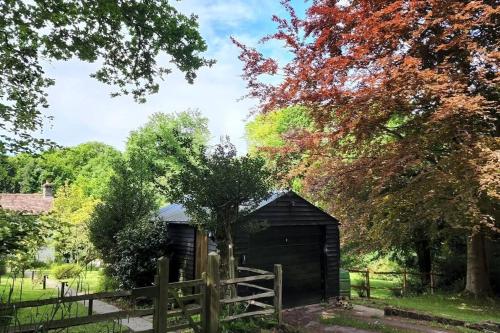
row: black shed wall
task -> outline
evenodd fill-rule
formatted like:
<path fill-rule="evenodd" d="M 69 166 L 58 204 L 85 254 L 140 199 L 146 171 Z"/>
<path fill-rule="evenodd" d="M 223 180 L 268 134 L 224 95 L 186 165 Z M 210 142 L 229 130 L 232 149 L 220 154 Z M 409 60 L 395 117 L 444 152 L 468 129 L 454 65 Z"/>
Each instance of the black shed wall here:
<path fill-rule="evenodd" d="M 184 280 L 189 280 L 194 279 L 195 265 L 195 256 L 196 252 L 195 247 L 195 228 L 188 224 L 173 223 L 169 223 L 168 230 L 171 243 L 172 254 L 170 266 L 170 281 L 179 281 L 182 275 Z"/>
<path fill-rule="evenodd" d="M 294 193 L 290 192 L 260 208 L 250 215 L 248 221 L 235 228 L 234 242 L 235 246 L 235 256 L 240 265 L 268 270 L 272 268 L 268 263 L 279 263 L 283 265 L 284 274 L 289 274 L 284 280 L 284 306 L 291 306 L 319 301 L 319 299 L 339 296 L 339 267 L 340 259 L 338 222 L 332 217 L 307 201 Z M 303 295 L 296 293 L 299 289 L 301 280 L 306 291 Z M 291 299 L 295 293 L 297 299 Z"/>
<path fill-rule="evenodd" d="M 285 306 L 302 305 L 339 295 L 339 272 L 340 258 L 339 229 L 337 220 L 293 192 L 289 192 L 280 196 L 259 208 L 249 215 L 247 221 L 236 225 L 233 231 L 234 255 L 239 265 L 270 270 L 273 264 L 282 264 L 284 273 L 288 275 L 284 279 L 283 301 Z M 171 281 L 178 281 L 182 273 L 184 279 L 194 279 L 196 260 L 206 260 L 206 258 L 196 258 L 196 232 L 194 227 L 186 223 L 169 223 L 169 232 L 173 253 L 171 261 Z M 208 252 L 216 251 L 216 244 L 210 239 L 208 245 Z"/>

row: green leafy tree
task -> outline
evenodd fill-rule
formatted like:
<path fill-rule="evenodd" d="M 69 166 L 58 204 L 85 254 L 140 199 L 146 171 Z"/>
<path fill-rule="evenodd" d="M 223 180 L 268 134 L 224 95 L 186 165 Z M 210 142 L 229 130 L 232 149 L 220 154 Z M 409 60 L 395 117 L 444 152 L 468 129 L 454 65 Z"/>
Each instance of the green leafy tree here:
<path fill-rule="evenodd" d="M 75 58 L 85 62 L 100 62 L 100 68 L 91 76 L 104 83 L 116 86 L 118 90 L 112 95 L 131 94 L 138 102 L 143 102 L 146 94 L 156 93 L 159 88 L 158 81 L 173 70 L 158 60 L 166 54 L 168 61 L 185 74 L 187 81 L 191 83 L 195 79 L 197 70 L 214 62 L 199 55 L 206 50 L 206 45 L 199 33 L 196 15 L 186 16 L 178 12 L 168 0 L 146 1 L 64 1 L 27 2 L 20 0 L 0 1 L 0 83 L 0 97 L 0 139 L 7 150 L 17 151 L 46 144 L 45 140 L 32 138 L 31 132 L 42 128 L 44 118 L 40 110 L 48 107 L 47 88 L 54 84 L 54 80 L 46 76 L 41 60 L 67 60 Z"/>
<path fill-rule="evenodd" d="M 212 152 L 200 156 L 199 164 L 187 165 L 176 176 L 171 179 L 171 184 L 168 191 L 168 196 L 172 202 L 181 203 L 192 218 L 194 224 L 203 229 L 212 232 L 217 242 L 217 246 L 221 255 L 221 272 L 223 277 L 228 277 L 228 266 L 229 260 L 228 247 L 232 242 L 232 226 L 269 195 L 271 186 L 270 175 L 265 166 L 264 160 L 258 157 L 245 156 L 237 157 L 235 146 L 228 141 L 223 141 L 214 148 Z"/>
<path fill-rule="evenodd" d="M 270 113 L 259 114 L 245 126 L 247 140 L 249 145 L 249 151 L 251 155 L 258 155 L 265 159 L 267 167 L 271 170 L 276 181 L 281 183 L 286 186 L 290 186 L 295 190 L 299 192 L 302 186 L 300 172 L 295 171 L 306 159 L 306 154 L 295 151 L 286 151 L 286 147 L 290 145 L 289 139 L 303 132 L 314 130 L 313 120 L 309 114 L 307 108 L 299 106 L 291 106 L 274 111 Z"/>
<path fill-rule="evenodd" d="M 153 114 L 145 125 L 130 134 L 127 144 L 125 154 L 132 164 L 143 171 L 145 176 L 161 190 L 165 190 L 169 185 L 169 179 L 173 174 L 178 173 L 186 164 L 196 164 L 209 138 L 208 121 L 196 110 L 190 110 L 171 114 L 159 113 Z"/>
<path fill-rule="evenodd" d="M 54 148 L 40 154 L 21 153 L 14 156 L 7 156 L 5 162 L 7 173 L 0 179 L 0 183 L 5 183 L 4 192 L 23 193 L 32 193 L 39 192 L 42 184 L 49 179 L 53 183 L 56 191 L 66 183 L 78 183 L 87 196 L 101 197 L 112 173 L 112 164 L 121 157 L 121 153 L 111 146 L 97 142 L 88 142 L 73 147 L 59 148 Z M 0 173 L 0 178 L 4 174 Z"/>
<path fill-rule="evenodd" d="M 89 223 L 90 240 L 98 251 L 102 258 L 108 263 L 112 264 L 117 261 L 114 252 L 117 234 L 121 231 L 128 227 L 133 227 L 144 221 L 150 220 L 159 207 L 159 202 L 158 197 L 152 185 L 148 180 L 142 169 L 134 168 L 128 160 L 122 160 L 115 163 L 114 168 L 114 173 L 109 183 L 109 186 L 101 201 L 96 206 Z"/>
<path fill-rule="evenodd" d="M 286 140 L 287 136 L 305 130 L 313 130 L 313 122 L 306 108 L 299 106 L 290 106 L 292 107 L 283 108 L 270 113 L 259 114 L 251 121 L 246 126 L 246 137 L 249 143 L 249 149 L 251 153 L 256 153 L 274 148 L 284 147 L 287 143 Z"/>
<path fill-rule="evenodd" d="M 160 257 L 169 255 L 169 240 L 167 230 L 168 226 L 168 222 L 153 218 L 151 219 L 145 219 L 134 225 L 126 228 L 119 232 L 116 236 L 115 247 L 113 251 L 114 256 L 114 260 L 110 270 L 111 274 L 118 282 L 122 288 L 131 288 L 147 286 L 151 284 L 157 271 L 157 261 Z"/>
<path fill-rule="evenodd" d="M 96 206 L 99 202 L 99 200 L 87 195 L 82 187 L 76 183 L 72 185 L 66 185 L 62 187 L 57 191 L 53 210 L 51 214 L 52 218 L 56 221 L 56 231 L 53 237 L 56 252 L 58 256 L 68 260 L 70 259 L 79 263 L 87 263 L 95 258 L 95 251 L 89 239 L 89 235 L 88 224 Z"/>
<path fill-rule="evenodd" d="M 5 261 L 10 261 L 16 263 L 19 268 L 27 268 L 30 262 L 34 260 L 36 252 L 46 241 L 50 235 L 52 226 L 49 220 L 43 217 L 36 216 L 7 210 L 0 209 L 0 262 Z"/>

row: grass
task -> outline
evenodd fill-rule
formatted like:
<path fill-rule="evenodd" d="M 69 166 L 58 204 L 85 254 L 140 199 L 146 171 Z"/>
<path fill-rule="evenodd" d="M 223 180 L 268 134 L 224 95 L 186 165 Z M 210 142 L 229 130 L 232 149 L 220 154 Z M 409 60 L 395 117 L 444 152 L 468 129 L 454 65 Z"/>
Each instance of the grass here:
<path fill-rule="evenodd" d="M 372 299 L 369 300 L 365 298 L 359 297 L 356 289 L 351 289 L 352 301 L 356 303 L 381 308 L 388 306 L 425 313 L 436 316 L 467 321 L 472 323 L 490 320 L 491 321 L 500 321 L 500 299 L 478 299 L 452 294 L 438 293 L 434 295 L 427 294 L 417 295 L 410 295 L 403 297 L 396 297 L 394 291 L 377 288 L 400 288 L 402 283 L 400 278 L 388 279 L 373 278 L 374 274 L 370 276 L 371 295 Z M 351 285 L 362 285 L 364 281 L 364 274 L 351 273 Z"/>
<path fill-rule="evenodd" d="M 385 325 L 376 320 L 377 319 L 367 321 L 361 320 L 357 318 L 342 314 L 341 316 L 320 317 L 320 322 L 325 325 L 334 325 L 346 327 L 350 327 L 377 332 L 386 333 L 417 333 L 417 331 L 405 329 L 397 328 Z"/>
<path fill-rule="evenodd" d="M 374 278 L 372 274 L 370 277 L 371 297 L 380 298 L 390 298 L 395 296 L 391 290 L 383 289 L 377 289 L 380 288 L 402 288 L 402 283 L 398 279 L 394 279 L 390 280 L 386 279 Z M 351 286 L 359 286 L 364 284 L 365 278 L 364 274 L 356 273 L 350 273 L 351 281 Z M 351 292 L 351 296 L 354 298 L 358 297 L 357 289 L 352 288 Z"/>
<path fill-rule="evenodd" d="M 12 311 L 14 312 L 0 314 L 0 316 L 11 316 L 12 318 L 10 325 L 37 324 L 46 321 L 87 316 L 88 310 L 82 303 L 75 302 L 52 305 L 48 305 L 31 308 L 25 308 Z M 58 296 L 58 288 L 49 288 L 43 290 L 41 282 L 36 279 L 32 282 L 31 278 L 21 278 L 13 279 L 2 275 L 0 283 L 0 297 L 2 302 L 5 302 L 13 285 L 12 302 L 44 299 Z M 112 321 L 98 323 L 79 326 L 63 330 L 69 333 L 77 333 L 104 332 L 108 333 L 115 332 L 123 332 L 124 328 L 120 324 Z M 92 285 L 92 280 L 97 281 L 97 272 L 91 276 L 91 281 L 88 285 Z"/>
<path fill-rule="evenodd" d="M 346 327 L 350 327 L 372 331 L 386 333 L 416 333 L 421 331 L 417 331 L 385 325 L 376 319 L 367 319 L 363 320 L 357 317 L 348 315 L 342 312 L 342 315 L 331 317 L 321 317 L 320 322 L 325 325 L 336 325 Z M 460 333 L 477 333 L 478 331 L 462 327 L 450 327 L 449 325 L 445 325 L 433 322 L 430 322 L 425 325 L 440 330 L 452 331 Z M 411 319 L 405 319 L 405 322 L 418 325 L 422 325 L 422 323 Z"/>
<path fill-rule="evenodd" d="M 103 283 L 104 277 L 102 270 L 94 270 L 90 271 L 85 271 L 81 273 L 80 277 L 68 280 L 69 287 L 76 290 L 77 286 L 79 287 L 79 290 L 90 293 L 99 292 L 104 291 Z"/>
<path fill-rule="evenodd" d="M 473 323 L 490 320 L 499 322 L 500 318 L 500 299 L 479 299 L 451 294 L 436 294 L 434 295 L 425 295 L 396 298 L 376 299 L 353 299 L 354 304 L 355 303 L 382 308 L 386 306 L 392 306 L 398 308 L 412 310 L 437 316 L 454 319 L 462 320 Z"/>
<path fill-rule="evenodd" d="M 6 275 L 0 277 L 0 302 L 7 302 L 9 295 L 10 287 L 14 286 L 12 295 L 11 296 L 11 302 L 17 302 L 27 300 L 34 300 L 55 297 L 58 295 L 58 290 L 54 288 L 48 288 L 45 290 L 43 290 L 41 280 L 36 279 L 32 282 L 31 278 L 23 278 L 25 279 L 18 278 L 14 279 Z"/>

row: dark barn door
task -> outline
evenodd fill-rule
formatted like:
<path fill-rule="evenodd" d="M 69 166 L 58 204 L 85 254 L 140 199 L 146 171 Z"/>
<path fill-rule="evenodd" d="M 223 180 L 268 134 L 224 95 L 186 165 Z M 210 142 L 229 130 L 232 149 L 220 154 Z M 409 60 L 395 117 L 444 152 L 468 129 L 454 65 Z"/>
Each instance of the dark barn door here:
<path fill-rule="evenodd" d="M 263 231 L 250 235 L 248 256 L 246 266 L 259 268 L 272 271 L 274 264 L 283 264 L 283 306 L 289 307 L 320 302 L 323 295 L 323 253 L 324 235 L 322 226 L 287 226 L 285 227 L 271 227 Z"/>

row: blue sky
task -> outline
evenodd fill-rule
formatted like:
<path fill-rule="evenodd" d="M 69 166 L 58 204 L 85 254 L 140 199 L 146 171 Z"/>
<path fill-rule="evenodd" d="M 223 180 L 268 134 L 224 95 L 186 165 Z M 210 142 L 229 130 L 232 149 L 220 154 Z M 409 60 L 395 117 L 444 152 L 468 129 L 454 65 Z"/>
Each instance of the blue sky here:
<path fill-rule="evenodd" d="M 220 136 L 229 135 L 241 154 L 246 151 L 246 143 L 244 139 L 244 125 L 248 118 L 250 110 L 255 104 L 254 100 L 239 100 L 245 93 L 245 82 L 240 78 L 242 65 L 237 58 L 238 51 L 228 38 L 233 36 L 249 45 L 256 45 L 257 40 L 265 34 L 274 32 L 275 25 L 271 20 L 272 14 L 284 14 L 278 0 L 185 0 L 180 2 L 173 2 L 178 9 L 186 14 L 194 13 L 199 16 L 200 30 L 208 45 L 207 57 L 217 59 L 217 65 L 198 71 L 198 77 L 194 84 L 190 85 L 185 81 L 182 73 L 175 72 L 167 77 L 161 86 L 158 94 L 150 96 L 146 104 L 136 104 L 131 97 L 110 98 L 109 94 L 113 89 L 90 78 L 89 74 L 95 71 L 97 65 L 84 63 L 78 61 L 58 62 L 47 64 L 45 68 L 49 76 L 55 79 L 56 84 L 48 90 L 50 107 L 44 113 L 49 116 L 53 116 L 53 120 L 47 122 L 43 135 L 62 145 L 70 146 L 89 141 L 101 141 L 122 150 L 129 132 L 145 123 L 151 113 L 181 111 L 189 108 L 198 109 L 208 118 L 213 142 L 217 142 Z M 284 50 L 277 44 L 272 44 L 268 51 L 279 57 L 285 56 Z M 298 0 L 293 2 L 301 13 L 308 6 L 302 0 Z"/>

